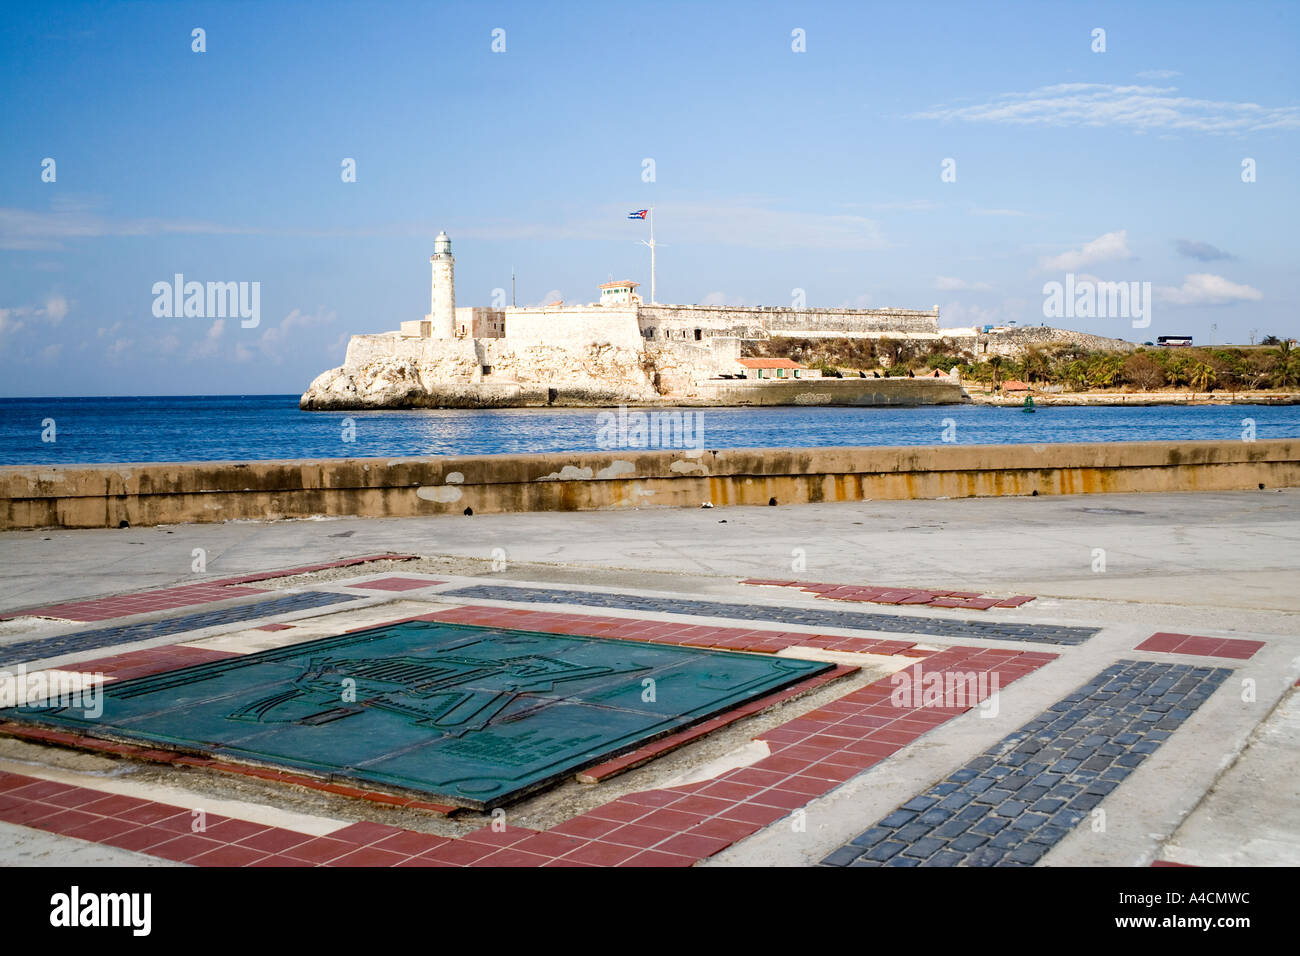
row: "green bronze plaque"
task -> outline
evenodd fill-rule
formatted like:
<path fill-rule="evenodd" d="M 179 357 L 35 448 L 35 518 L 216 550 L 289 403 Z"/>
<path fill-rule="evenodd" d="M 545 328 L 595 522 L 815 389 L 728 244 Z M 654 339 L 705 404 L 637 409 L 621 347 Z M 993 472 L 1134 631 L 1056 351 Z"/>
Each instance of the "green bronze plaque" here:
<path fill-rule="evenodd" d="M 824 671 L 834 665 L 771 656 L 433 622 L 419 621 L 384 626 L 104 686 L 100 717 L 72 707 L 16 708 L 0 712 L 7 719 L 70 728 L 92 735 L 306 771 L 337 780 L 413 792 L 442 802 L 484 810 L 505 804 L 577 770 Z"/>

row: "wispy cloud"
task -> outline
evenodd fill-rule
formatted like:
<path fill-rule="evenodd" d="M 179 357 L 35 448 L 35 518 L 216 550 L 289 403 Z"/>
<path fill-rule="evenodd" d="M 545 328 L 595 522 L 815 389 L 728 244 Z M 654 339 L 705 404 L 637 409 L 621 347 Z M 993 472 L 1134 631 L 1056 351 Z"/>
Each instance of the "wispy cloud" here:
<path fill-rule="evenodd" d="M 992 291 L 992 286 L 984 282 L 972 282 L 958 278 L 940 276 L 935 279 L 935 288 L 944 291 L 979 291 L 983 292 Z"/>
<path fill-rule="evenodd" d="M 1300 106 L 1267 107 L 1254 103 L 1197 99 L 1177 95 L 1177 88 L 1140 85 L 1125 86 L 1094 83 L 1069 83 L 1042 87 L 1025 92 L 1003 93 L 983 103 L 961 106 L 942 106 L 912 114 L 909 118 L 1035 126 L 1110 126 L 1142 130 L 1177 130 L 1216 133 L 1241 133 L 1277 129 L 1300 129 Z"/>
<path fill-rule="evenodd" d="M 693 202 L 659 203 L 656 208 L 657 239 L 668 242 L 681 241 L 761 248 L 804 248 L 870 251 L 888 247 L 878 221 L 859 215 L 790 209 L 754 200 L 738 200 L 734 202 Z M 596 217 L 558 221 L 502 221 L 458 224 L 454 236 L 479 240 L 638 239 L 647 236 L 643 226 L 625 223 L 626 209 L 611 207 Z"/>
<path fill-rule="evenodd" d="M 102 214 L 94 203 L 73 200 L 62 200 L 51 204 L 51 208 L 39 211 L 0 207 L 0 250 L 55 250 L 63 248 L 67 242 L 109 236 L 151 236 L 175 234 L 207 235 L 226 234 L 249 234 L 257 230 L 196 220 L 157 218 L 120 219 Z"/>
<path fill-rule="evenodd" d="M 1260 301 L 1264 294 L 1251 286 L 1234 283 L 1219 275 L 1203 273 L 1186 275 L 1180 287 L 1157 287 L 1155 296 L 1165 302 L 1178 305 L 1225 305 L 1248 301 Z"/>
<path fill-rule="evenodd" d="M 1021 210 L 998 208 L 973 208 L 968 211 L 973 215 L 994 216 L 1021 217 L 1029 214 Z"/>
<path fill-rule="evenodd" d="M 0 336 L 18 332 L 25 326 L 25 320 L 36 320 L 53 325 L 59 325 L 69 312 L 69 302 L 61 295 L 54 294 L 47 297 L 43 305 L 39 306 L 28 305 L 0 308 Z"/>
<path fill-rule="evenodd" d="M 1175 239 L 1173 242 L 1178 253 L 1182 256 L 1200 261 L 1233 260 L 1235 256 L 1208 243 L 1193 240 L 1181 239 Z"/>
<path fill-rule="evenodd" d="M 1172 79 L 1182 75 L 1180 71 L 1168 69 L 1154 69 L 1142 71 L 1135 75 L 1140 79 L 1151 81 L 1160 81 Z"/>
<path fill-rule="evenodd" d="M 1067 251 L 1059 255 L 1040 259 L 1039 268 L 1045 271 L 1074 271 L 1099 262 L 1131 258 L 1126 239 L 1127 233 L 1125 229 L 1105 234 L 1083 245 L 1080 249 Z"/>

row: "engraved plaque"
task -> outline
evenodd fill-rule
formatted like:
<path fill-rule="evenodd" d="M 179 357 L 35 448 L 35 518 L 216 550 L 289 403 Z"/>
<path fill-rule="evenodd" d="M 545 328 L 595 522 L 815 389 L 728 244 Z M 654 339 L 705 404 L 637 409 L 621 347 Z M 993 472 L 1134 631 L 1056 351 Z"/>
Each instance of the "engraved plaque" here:
<path fill-rule="evenodd" d="M 104 686 L 102 716 L 91 720 L 77 707 L 4 710 L 4 719 L 74 728 L 82 733 L 300 770 L 355 784 L 417 793 L 424 798 L 482 810 L 505 804 L 575 771 L 831 668 L 831 664 L 762 655 L 422 621 L 374 628 Z"/>

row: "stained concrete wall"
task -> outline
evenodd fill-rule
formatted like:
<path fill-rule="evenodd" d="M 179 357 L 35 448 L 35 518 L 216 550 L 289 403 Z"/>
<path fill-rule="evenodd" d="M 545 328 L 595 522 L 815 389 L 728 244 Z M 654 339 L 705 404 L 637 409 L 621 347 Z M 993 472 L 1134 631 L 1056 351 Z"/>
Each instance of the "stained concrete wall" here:
<path fill-rule="evenodd" d="M 784 505 L 818 501 L 1054 494 L 1232 490 L 1300 486 L 1300 440 L 1285 439 L 1254 442 L 1191 442 L 870 448 L 735 449 L 701 452 L 628 450 L 570 454 L 278 462 L 0 467 L 0 529 L 43 527 L 83 528 L 277 518 L 319 515 L 403 516 L 528 511 L 699 506 L 703 500 L 718 505 Z"/>
<path fill-rule="evenodd" d="M 970 400 L 959 381 L 946 377 L 936 378 L 843 378 L 828 378 L 768 380 L 748 379 L 698 382 L 689 397 L 680 403 L 687 404 L 697 401 L 703 404 L 727 406 L 777 406 L 786 405 L 815 406 L 910 406 L 966 403 Z"/>

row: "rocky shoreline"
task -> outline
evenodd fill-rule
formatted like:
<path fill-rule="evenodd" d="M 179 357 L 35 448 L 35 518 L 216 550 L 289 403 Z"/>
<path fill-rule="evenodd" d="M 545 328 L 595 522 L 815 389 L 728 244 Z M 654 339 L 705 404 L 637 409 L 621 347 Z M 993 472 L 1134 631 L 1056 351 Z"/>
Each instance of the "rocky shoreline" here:
<path fill-rule="evenodd" d="M 1111 392 L 1043 393 L 1031 392 L 1035 406 L 1123 406 L 1268 405 L 1300 405 L 1300 392 L 1256 391 L 1231 393 L 1213 392 Z M 969 391 L 972 403 L 979 405 L 1017 407 L 1023 405 L 1026 393 L 995 395 L 980 391 Z"/>

